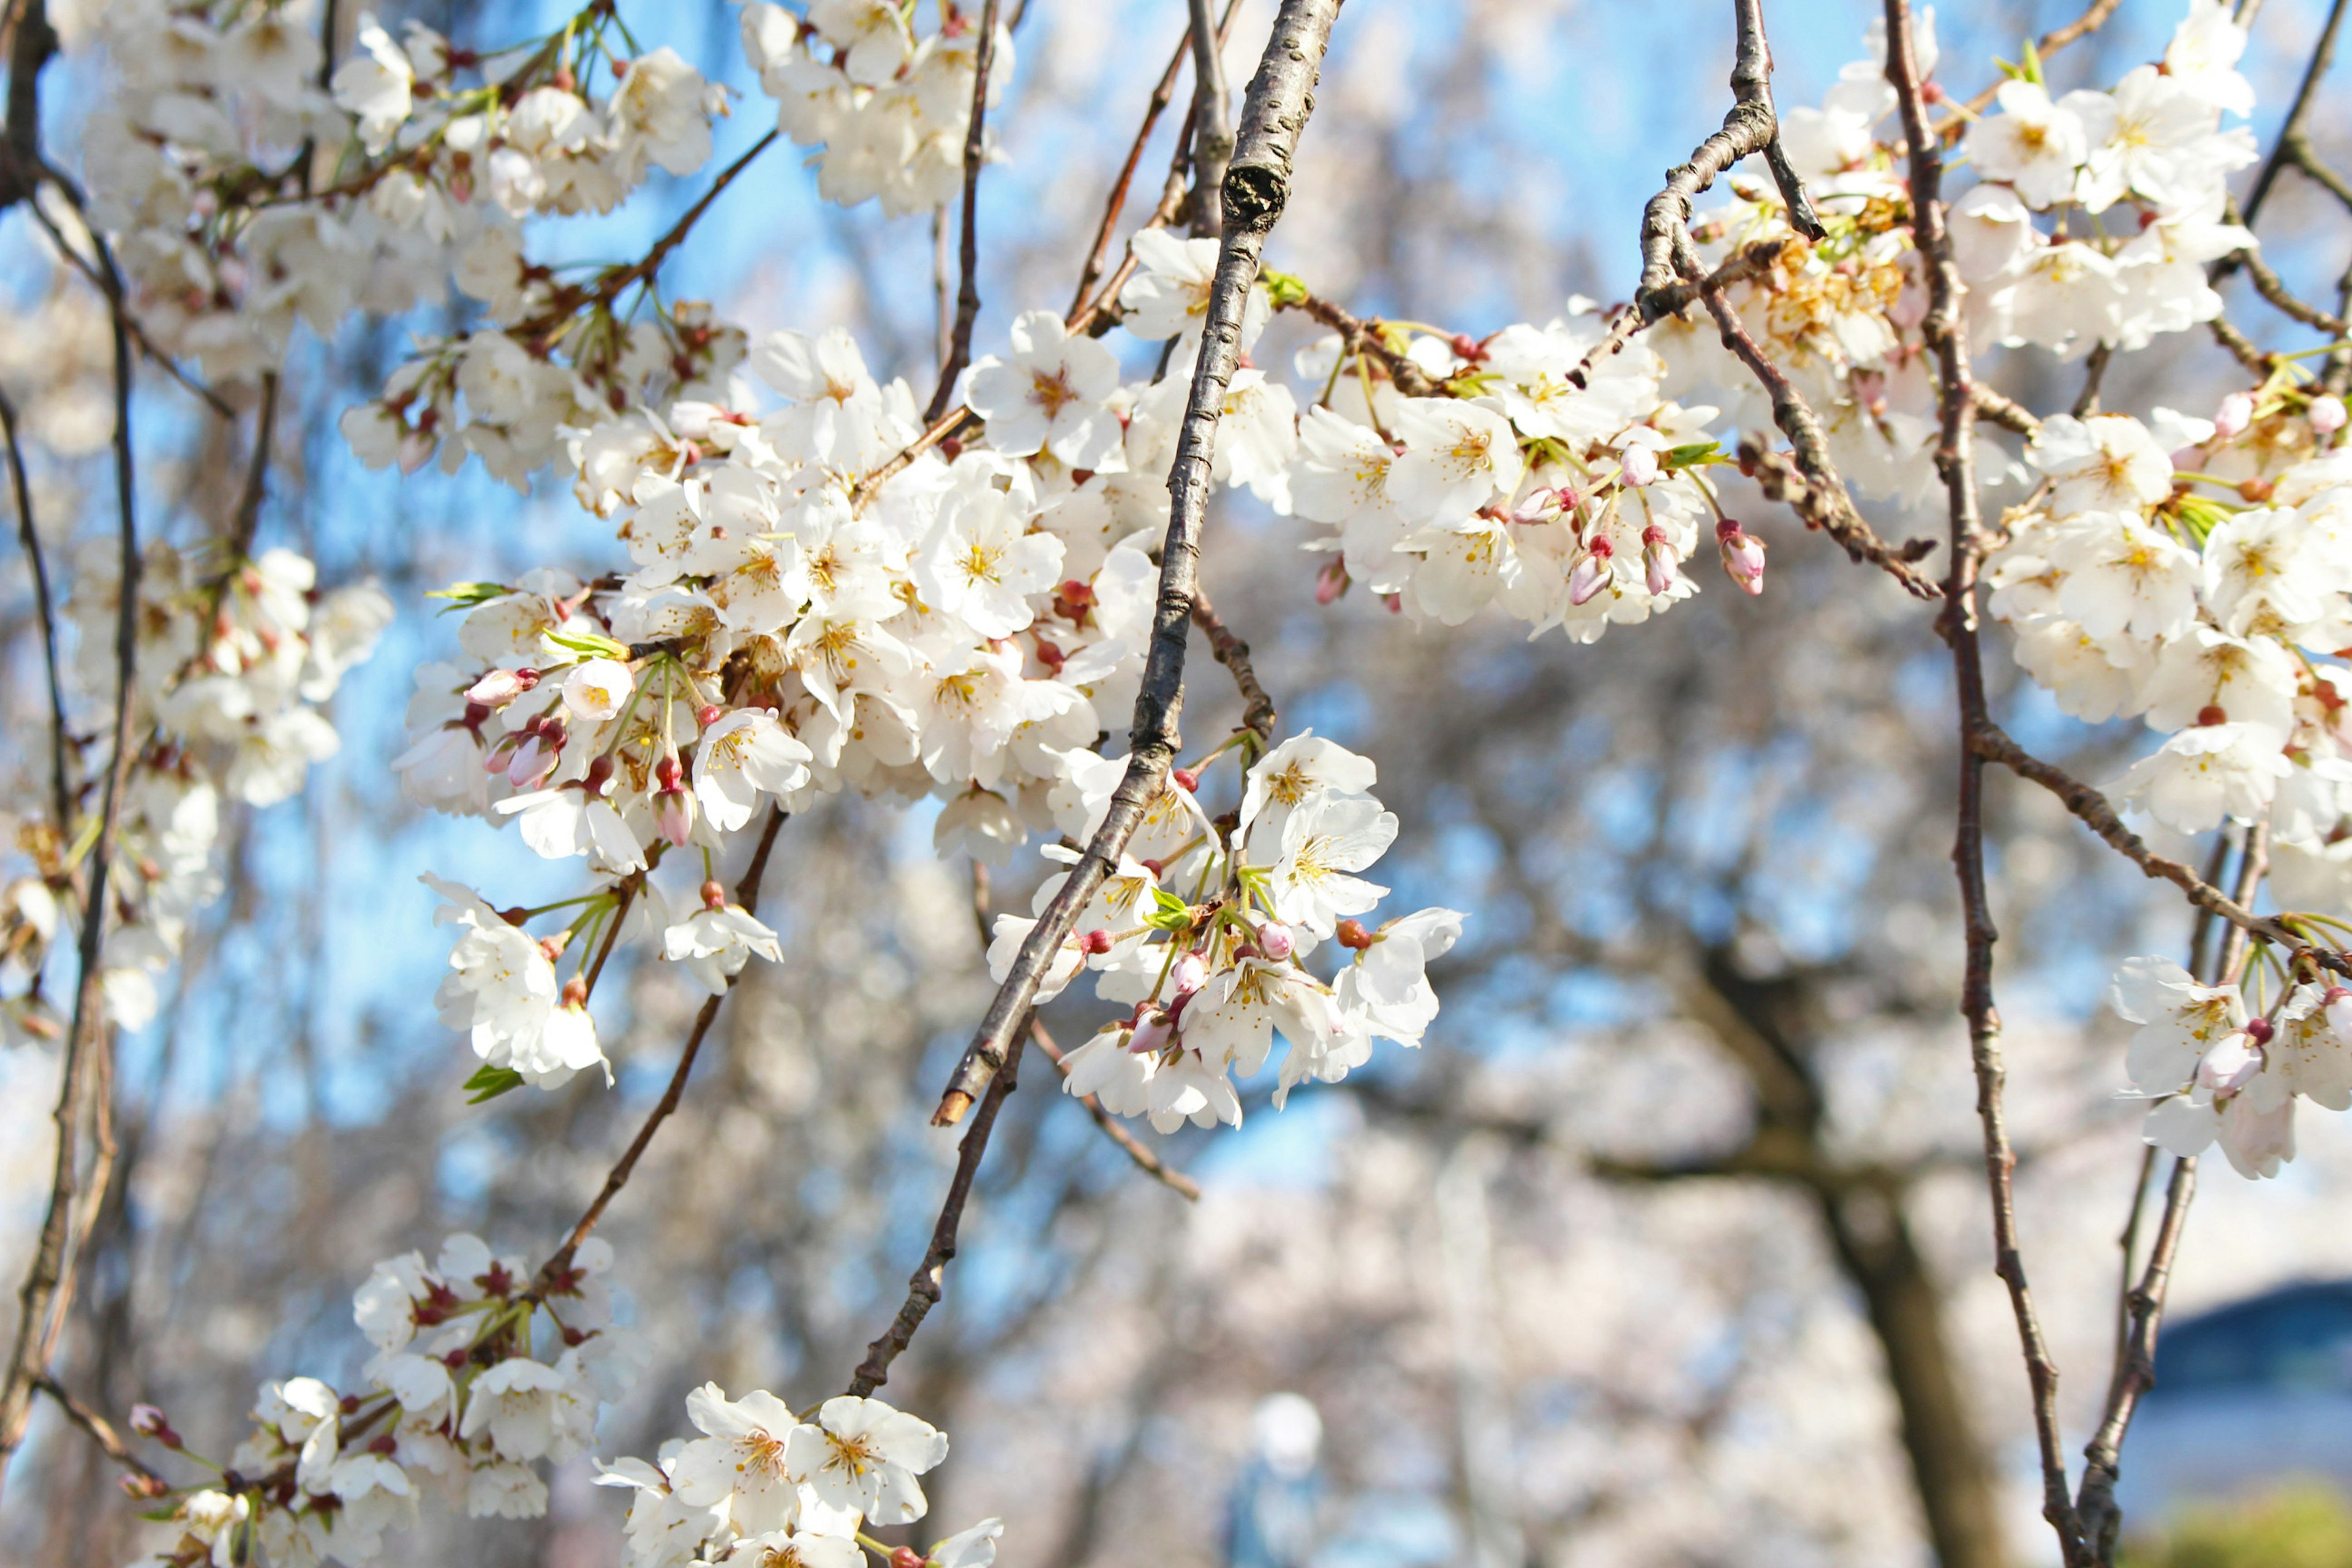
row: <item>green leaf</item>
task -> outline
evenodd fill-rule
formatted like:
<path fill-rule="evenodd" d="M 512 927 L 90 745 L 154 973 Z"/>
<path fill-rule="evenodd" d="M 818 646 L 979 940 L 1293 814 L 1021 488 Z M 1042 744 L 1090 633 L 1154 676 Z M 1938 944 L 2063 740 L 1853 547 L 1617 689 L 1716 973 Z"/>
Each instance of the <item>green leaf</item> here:
<path fill-rule="evenodd" d="M 575 634 L 543 631 L 541 641 L 545 645 L 589 658 L 625 659 L 628 653 L 627 646 L 610 638 L 592 634 Z"/>
<path fill-rule="evenodd" d="M 1309 297 L 1309 291 L 1300 278 L 1270 268 L 1262 268 L 1258 279 L 1266 289 L 1271 305 L 1276 309 L 1291 308 L 1303 304 Z"/>
<path fill-rule="evenodd" d="M 1153 929 L 1172 931 L 1187 929 L 1192 924 L 1191 910 L 1184 901 L 1163 889 L 1155 887 L 1152 890 L 1154 909 L 1143 917 L 1143 924 Z"/>
<path fill-rule="evenodd" d="M 2024 79 L 2036 84 L 2042 84 L 2044 80 L 2041 58 L 2032 38 L 2029 37 L 2024 41 L 2021 66 L 2021 72 Z"/>
<path fill-rule="evenodd" d="M 1730 462 L 1721 452 L 1719 442 L 1710 441 L 1685 444 L 1671 448 L 1663 455 L 1662 467 L 1668 471 Z"/>
<path fill-rule="evenodd" d="M 468 1105 L 478 1105 L 522 1086 L 525 1081 L 520 1074 L 511 1069 L 485 1065 L 478 1069 L 462 1087 L 469 1095 Z"/>
<path fill-rule="evenodd" d="M 461 582 L 451 584 L 447 589 L 426 592 L 425 598 L 451 600 L 439 613 L 470 608 L 488 601 L 506 596 L 513 591 L 505 584 L 486 582 Z"/>

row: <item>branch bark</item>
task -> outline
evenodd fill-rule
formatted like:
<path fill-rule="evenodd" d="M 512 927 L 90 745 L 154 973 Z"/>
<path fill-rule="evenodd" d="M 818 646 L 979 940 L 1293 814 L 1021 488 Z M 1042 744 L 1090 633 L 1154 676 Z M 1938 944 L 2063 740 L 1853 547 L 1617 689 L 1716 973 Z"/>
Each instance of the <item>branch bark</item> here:
<path fill-rule="evenodd" d="M 932 1121 L 951 1126 L 983 1094 L 1020 1039 L 1045 965 L 1135 831 L 1149 801 L 1161 790 L 1176 749 L 1186 646 L 1209 487 L 1211 450 L 1225 390 L 1236 364 L 1244 307 L 1258 272 L 1264 244 L 1288 198 L 1296 147 L 1312 108 L 1312 91 L 1340 0 L 1285 0 L 1245 99 L 1235 154 L 1223 184 L 1225 226 L 1202 338 L 1170 479 L 1171 513 L 1164 542 L 1154 626 L 1131 728 L 1130 759 L 1104 818 L 1083 856 L 1027 938 L 949 1084 Z"/>
<path fill-rule="evenodd" d="M 1983 759 L 1971 742 L 1978 725 L 1990 721 L 1979 638 L 1977 584 L 1982 545 L 1973 447 L 1977 402 L 1960 318 L 1961 284 L 1941 197 L 1942 144 L 1928 122 L 1907 0 L 1885 0 L 1886 76 L 1898 99 L 1907 144 L 1914 238 L 1927 268 L 1929 299 L 1922 334 L 1935 354 L 1940 432 L 1936 462 L 1947 491 L 1950 556 L 1945 585 L 1944 629 L 1952 651 L 1959 711 L 1958 805 L 1953 854 L 1967 929 L 1962 1000 L 1976 1079 L 1998 1272 L 2007 1287 L 2028 1375 L 2042 1479 L 2044 1516 L 2057 1531 L 2068 1564 L 2081 1560 L 2079 1530 L 2065 1466 L 2056 1403 L 2059 1370 L 2048 1346 L 2029 1287 L 2017 1227 L 2013 1183 L 2015 1160 L 2001 1101 L 2005 1075 L 1992 982 L 1997 930 L 1990 916 L 1984 855 Z"/>
<path fill-rule="evenodd" d="M 984 0 L 974 56 L 975 84 L 963 154 L 963 187 L 961 217 L 960 273 L 956 314 L 947 359 L 925 415 L 926 424 L 939 420 L 950 406 L 957 379 L 969 362 L 971 336 L 981 301 L 978 291 L 977 190 L 985 154 L 985 118 L 997 27 L 998 0 Z"/>
<path fill-rule="evenodd" d="M 1213 0 L 1190 0 L 1192 17 L 1190 34 L 1195 77 L 1192 139 L 1192 232 L 1197 237 L 1217 237 L 1223 227 L 1222 182 L 1234 146 L 1218 32 L 1212 24 Z"/>

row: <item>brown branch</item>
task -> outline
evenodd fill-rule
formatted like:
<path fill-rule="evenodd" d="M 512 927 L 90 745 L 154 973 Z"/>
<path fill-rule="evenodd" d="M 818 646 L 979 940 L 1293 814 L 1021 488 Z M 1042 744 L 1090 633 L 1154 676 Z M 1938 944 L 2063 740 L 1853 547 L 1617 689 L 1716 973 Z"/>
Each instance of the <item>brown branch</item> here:
<path fill-rule="evenodd" d="M 2122 1516 L 2114 1500 L 2122 1443 L 2140 1399 L 2155 1384 L 2155 1347 L 2170 1277 L 2195 1186 L 2197 1161 L 2193 1158 L 2176 1159 L 2168 1184 L 2166 1205 L 2147 1266 L 2128 1300 L 2129 1326 L 2124 1352 L 2096 1434 L 2085 1450 L 2086 1468 L 2077 1511 L 2092 1563 L 2112 1563 Z"/>
<path fill-rule="evenodd" d="M 1340 335 L 1342 358 L 1365 353 L 1381 365 L 1398 390 L 1408 397 L 1437 396 L 1443 390 L 1409 356 L 1394 349 L 1388 341 L 1377 318 L 1369 321 L 1358 318 L 1337 303 L 1307 291 L 1294 304 L 1286 302 L 1285 308 L 1299 310 Z"/>
<path fill-rule="evenodd" d="M 997 27 L 998 0 L 984 0 L 974 54 L 975 81 L 963 153 L 963 182 L 961 215 L 960 276 L 955 319 L 951 331 L 949 353 L 925 415 L 926 423 L 937 421 L 948 411 L 957 379 L 970 361 L 971 337 L 981 302 L 978 289 L 977 195 L 981 171 L 985 160 L 985 119 Z"/>
<path fill-rule="evenodd" d="M 541 1268 L 534 1280 L 533 1292 L 544 1292 L 562 1271 L 569 1268 L 576 1252 L 626 1183 L 660 1125 L 677 1109 L 697 1057 L 723 1002 L 740 978 L 740 973 L 728 978 L 726 989 L 707 998 L 698 1011 L 668 1085 L 603 1185 L 560 1247 Z M 771 851 L 788 813 L 772 805 L 751 859 L 735 890 L 735 901 L 749 910 L 756 909 Z"/>
<path fill-rule="evenodd" d="M 1769 359 L 1719 289 L 1702 288 L 1701 295 L 1718 329 L 1724 345 L 1745 363 L 1771 400 L 1775 423 L 1790 442 L 1796 466 L 1805 481 L 1806 503 L 1797 508 L 1807 524 L 1831 535 L 1855 563 L 1877 565 L 1916 598 L 1937 598 L 1937 586 L 1916 570 L 1906 552 L 1887 545 L 1853 508 L 1846 486 L 1836 471 L 1818 418 L 1789 376 Z M 1689 276 L 1696 279 L 1701 276 L 1685 241 L 1684 248 Z"/>
<path fill-rule="evenodd" d="M 1126 1126 L 1125 1122 L 1104 1109 L 1095 1094 L 1076 1097 L 1103 1132 L 1126 1153 L 1131 1162 L 1139 1169 L 1190 1200 L 1198 1201 L 1201 1190 L 1196 1180 L 1167 1164 Z M 1033 1016 L 1029 1034 L 1064 1078 L 1069 1076 L 1066 1056 Z"/>
<path fill-rule="evenodd" d="M 19 1291 L 20 1321 L 0 1395 L 0 1472 L 24 1436 L 36 1379 L 47 1371 L 73 1300 L 73 1209 L 83 1184 L 79 1132 L 85 1117 L 91 1124 L 93 1156 L 88 1178 L 93 1215 L 112 1172 L 110 1037 L 104 1015 L 100 962 L 119 817 L 132 760 L 132 710 L 136 679 L 141 554 L 138 538 L 131 427 L 132 345 L 121 279 L 109 263 L 115 424 L 112 445 L 118 503 L 118 568 L 113 740 L 80 918 L 78 983 L 55 1110 L 57 1142 L 49 1199 L 32 1260 Z"/>
<path fill-rule="evenodd" d="M 1211 24 L 1213 0 L 1190 0 L 1191 24 L 1189 30 L 1195 79 L 1191 133 L 1192 192 L 1192 231 L 1196 237 L 1217 237 L 1223 227 L 1221 187 L 1225 169 L 1234 151 L 1229 97 L 1223 73 L 1220 38 Z"/>
<path fill-rule="evenodd" d="M 171 1489 L 164 1479 L 133 1454 L 119 1430 L 106 1417 L 79 1400 L 53 1377 L 44 1373 L 34 1380 L 35 1388 L 53 1400 L 70 1422 L 94 1441 L 110 1460 L 124 1470 L 123 1487 L 131 1496 L 146 1499 L 162 1497 Z"/>
<path fill-rule="evenodd" d="M 2042 426 L 2039 418 L 2019 403 L 1982 383 L 1972 383 L 1971 393 L 1978 415 L 1982 419 L 2031 440 Z"/>
<path fill-rule="evenodd" d="M 1921 331 L 1936 359 L 1939 429 L 1936 463 L 1947 490 L 1950 556 L 1945 587 L 1944 628 L 1952 650 L 1959 710 L 1958 805 L 1953 856 L 1966 921 L 1966 957 L 1961 1005 L 1969 1030 L 1999 1274 L 2007 1288 L 2029 1379 L 2042 1479 L 2044 1516 L 2057 1531 L 2067 1563 L 2079 1562 L 2080 1531 L 2068 1481 L 2056 1401 L 2059 1374 L 2028 1285 L 2018 1232 L 2013 1182 L 2016 1160 L 2001 1101 L 2005 1075 L 1992 983 L 1996 929 L 1990 912 L 1983 845 L 1983 758 L 1969 742 L 1977 725 L 1990 721 L 1979 636 L 1977 586 L 1981 546 L 1973 439 L 1979 405 L 1960 322 L 1961 285 L 1941 196 L 1942 149 L 1928 122 L 1907 0 L 1885 0 L 1886 76 L 1898 99 L 1907 145 L 1914 239 L 1926 266 L 1930 303 Z"/>
<path fill-rule="evenodd" d="M 1736 45 L 1734 67 L 1729 80 L 1735 100 L 1720 130 L 1702 142 L 1685 163 L 1669 172 L 1664 187 L 1647 203 L 1640 234 L 1643 264 L 1634 300 L 1645 321 L 1654 321 L 1666 312 L 1662 292 L 1673 283 L 1677 271 L 1677 240 L 1686 242 L 1692 198 L 1709 188 L 1717 175 L 1754 153 L 1764 152 L 1787 205 L 1790 226 L 1816 241 L 1826 236 L 1786 155 L 1779 150 L 1777 118 L 1770 92 L 1771 55 L 1762 28 L 1761 0 L 1735 0 Z"/>
<path fill-rule="evenodd" d="M 2342 952 L 2308 942 L 2274 917 L 2261 916 L 2203 879 L 2189 866 L 2157 854 L 2126 825 L 2102 793 L 2053 765 L 2030 755 L 1989 716 L 1979 716 L 1968 734 L 1969 748 L 1979 759 L 1998 763 L 2054 795 L 2071 814 L 2152 879 L 2168 880 L 2179 888 L 2193 905 L 2252 936 L 2279 946 L 2310 963 L 2352 979 L 2352 963 Z"/>
<path fill-rule="evenodd" d="M 848 1392 L 862 1398 L 887 1382 L 890 1364 L 904 1352 L 932 1307 L 941 1299 L 945 1265 L 956 1256 L 961 1216 L 1003 1102 L 1014 1090 L 1022 1047 L 1030 1031 L 1024 1027 L 1013 1035 L 1008 1050 L 985 1088 L 977 1111 L 961 1142 L 956 1167 L 924 1258 L 910 1277 L 907 1298 L 885 1332 L 870 1343 L 866 1360 L 856 1370 Z"/>
<path fill-rule="evenodd" d="M 2306 119 L 2317 99 L 2319 88 L 2331 68 L 2339 30 L 2347 8 L 2347 0 L 2334 0 L 2287 115 L 2282 124 L 2272 152 L 2247 196 L 2242 221 L 2250 227 L 2263 209 L 2282 168 L 2291 163 L 2335 192 L 2348 205 L 2352 205 L 2352 194 L 2341 190 L 2341 181 L 2322 178 L 2314 165 L 2319 164 L 2303 129 Z M 2226 268 L 2236 258 L 2227 258 L 2220 265 Z"/>
<path fill-rule="evenodd" d="M 1229 670 L 1245 704 L 1243 727 L 1254 732 L 1262 745 L 1270 743 L 1277 712 L 1276 706 L 1256 675 L 1248 647 L 1223 622 L 1204 592 L 1195 585 L 1191 618 L 1207 637 L 1213 658 Z"/>
<path fill-rule="evenodd" d="M 34 586 L 36 609 L 42 637 L 47 695 L 52 723 L 51 766 L 54 827 L 61 845 L 72 842 L 74 805 L 68 757 L 69 740 L 58 660 L 55 604 L 45 556 L 36 524 L 29 483 L 21 449 L 16 411 L 12 401 L 0 391 L 0 436 L 4 436 L 20 541 L 26 556 Z"/>
<path fill-rule="evenodd" d="M 1260 65 L 1244 99 L 1236 151 L 1223 184 L 1225 231 L 1170 481 L 1171 501 L 1154 625 L 1130 731 L 1131 751 L 1127 768 L 1089 846 L 1023 944 L 939 1104 L 933 1124 L 952 1125 L 973 1104 L 1018 1044 L 1044 970 L 1138 826 L 1148 802 L 1160 793 L 1175 751 L 1187 637 L 1209 488 L 1211 450 L 1226 388 L 1236 364 L 1243 315 L 1265 240 L 1288 196 L 1296 146 L 1311 110 L 1311 94 L 1339 0 L 1284 0 Z"/>
<path fill-rule="evenodd" d="M 1175 85 L 1191 47 L 1192 34 L 1189 22 L 1185 35 L 1181 38 L 1151 95 L 1140 125 L 1108 195 L 1067 313 L 1074 317 L 1084 308 L 1107 263 L 1111 239 L 1143 153 L 1162 114 L 1173 100 Z M 1237 1 L 1227 7 L 1228 21 Z"/>

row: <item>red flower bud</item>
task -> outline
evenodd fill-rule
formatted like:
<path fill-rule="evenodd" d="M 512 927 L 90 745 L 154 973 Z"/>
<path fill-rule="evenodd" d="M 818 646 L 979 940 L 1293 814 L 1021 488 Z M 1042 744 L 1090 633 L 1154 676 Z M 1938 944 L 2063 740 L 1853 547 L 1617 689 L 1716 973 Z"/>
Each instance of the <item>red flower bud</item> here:
<path fill-rule="evenodd" d="M 2195 720 L 2195 724 L 2200 727 L 2218 726 L 2230 722 L 2226 710 L 2218 705 L 2209 704 L 2200 709 Z"/>
<path fill-rule="evenodd" d="M 1340 921 L 1335 928 L 1336 940 L 1343 946 L 1357 951 L 1368 950 L 1376 940 L 1359 920 L 1351 918 Z"/>

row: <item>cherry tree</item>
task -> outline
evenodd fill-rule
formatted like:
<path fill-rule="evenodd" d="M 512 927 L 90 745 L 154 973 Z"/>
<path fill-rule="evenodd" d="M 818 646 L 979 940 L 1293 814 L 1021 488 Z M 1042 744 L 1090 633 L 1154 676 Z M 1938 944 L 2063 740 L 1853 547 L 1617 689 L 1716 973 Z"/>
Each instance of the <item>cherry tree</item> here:
<path fill-rule="evenodd" d="M 8 11 L 9 111 L 0 193 L 53 274 L 60 333 L 78 334 L 100 368 L 3 403 L 46 710 L 25 721 L 0 1017 L 58 1067 L 51 1164 L 0 1398 L 0 1458 L 47 1404 L 119 1469 L 154 1525 L 149 1562 L 373 1561 L 426 1514 L 536 1518 L 555 1466 L 591 1454 L 635 1562 L 984 1566 L 1004 1527 L 992 1511 L 932 1528 L 924 1479 L 950 1435 L 879 1395 L 936 1308 L 1008 1100 L 1026 1064 L 1071 1098 L 1142 1178 L 1197 1196 L 1158 1142 L 1235 1126 L 1423 1047 L 1443 1027 L 1438 986 L 1481 950 L 1479 899 L 1378 868 L 1410 829 L 1382 803 L 1381 766 L 1446 777 L 1445 758 L 1370 756 L 1283 719 L 1285 684 L 1202 589 L 1213 501 L 1271 513 L 1294 609 L 1383 605 L 1397 658 L 1477 618 L 1585 647 L 1648 626 L 1705 592 L 1769 597 L 1822 535 L 1853 581 L 1837 593 L 1887 595 L 1942 640 L 1959 1002 L 1989 1202 L 2042 1479 L 2042 1510 L 2070 1565 L 2114 1560 L 2122 1448 L 2154 1350 L 2200 1158 L 2275 1177 L 2294 1154 L 2297 1101 L 2352 1109 L 2351 294 L 2306 302 L 2264 260 L 2252 226 L 2284 171 L 2341 194 L 2311 123 L 2339 5 L 2267 154 L 2248 128 L 2251 5 L 2188 0 L 2157 58 L 2060 92 L 2048 64 L 2118 9 L 2106 0 L 2025 48 L 2020 63 L 1940 56 L 1931 15 L 1890 0 L 1820 106 L 1778 110 L 1760 0 L 1737 0 L 1731 109 L 1665 180 L 1633 234 L 1634 298 L 1612 310 L 1580 297 L 1542 323 L 1383 320 L 1282 268 L 1339 0 L 1281 0 L 1237 91 L 1219 44 L 1238 6 L 1192 1 L 1084 255 L 1067 307 L 1000 301 L 1001 339 L 982 335 L 980 194 L 1012 115 L 1019 5 L 750 0 L 732 14 L 761 100 L 740 103 L 611 0 L 539 33 L 454 42 L 424 22 L 226 0 Z M 290 800 L 338 749 L 333 699 L 418 605 L 262 545 L 284 426 L 330 422 L 358 462 L 413 486 L 478 471 L 610 531 L 593 552 L 480 573 L 433 589 L 453 628 L 422 664 L 393 762 L 402 793 L 566 879 L 555 898 L 427 872 L 448 965 L 432 999 L 473 1103 L 615 1083 L 608 977 L 695 997 L 665 1089 L 574 1213 L 543 1235 L 457 1232 L 356 1270 L 345 1284 L 365 1352 L 340 1384 L 286 1366 L 231 1450 L 76 1391 L 63 1349 L 117 1194 L 118 1047 L 154 1022 L 229 891 L 232 821 Z M 960 927 L 976 917 L 992 990 L 931 1103 L 930 1125 L 960 1131 L 924 1247 L 862 1358 L 764 1389 L 701 1376 L 649 1458 L 599 1438 L 654 1352 L 614 1319 L 634 1267 L 601 1233 L 685 1102 L 730 996 L 797 963 L 768 886 L 795 819 L 848 802 L 922 807 L 939 857 L 971 866 L 973 897 L 929 889 Z M 2078 1465 L 2029 1271 L 2007 1102 L 1986 778 L 2045 790 L 2102 847 L 2185 900 L 2188 963 L 2136 956 L 2115 971 L 2111 1005 L 2133 1027 L 2109 1086 L 2145 1102 L 2147 1156 L 2127 1191 L 2130 1273 L 2104 1405 Z M 883 378 L 840 321 L 755 333 L 663 287 L 716 202 L 783 144 L 805 150 L 824 201 L 933 217 L 940 349 L 927 387 Z M 225 528 L 154 517 L 133 420 L 201 422 L 238 459 Z M 2090 723 L 2139 717 L 2154 747 L 2109 776 L 2084 778 L 2028 750 L 1993 694 L 2017 678 Z M 2191 409 L 2101 403 L 2133 355 L 2202 334 L 2231 356 L 2227 395 Z M 570 222 L 645 207 L 670 178 L 698 193 L 640 256 L 589 266 L 546 260 Z M 360 396 L 304 372 L 352 321 L 432 319 Z M 1947 1563 L 1998 1561 L 1979 1474 L 1943 1492 L 1914 1444 L 1931 1534 Z M 1813 1063 L 1759 1033 L 1769 1124 L 1821 1121 Z M 58 552 L 69 458 L 109 458 L 110 520 Z M 2219 285 L 2237 274 L 2315 347 L 2273 351 L 2231 321 Z M 1238 721 L 1186 743 L 1196 639 L 1224 670 Z M 1810 1166 L 1849 1273 L 1867 1280 L 1867 1228 Z M 88 75 L 69 143 L 38 97 L 55 62 Z M 1145 151 L 1191 79 L 1166 176 L 1138 193 Z M 713 171 L 719 118 L 773 113 L 775 126 Z M 1764 1006 L 1719 964 L 1706 984 L 1728 1007 Z M 1907 1426 L 1942 1394 L 1895 1377 Z M 1304 345 L 1253 358 L 1278 321 Z M 1609 1173 L 1648 1182 L 1675 1173 L 1621 1159 Z"/>

